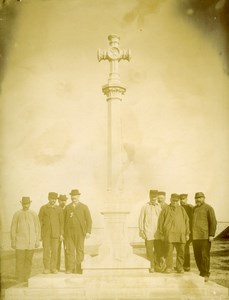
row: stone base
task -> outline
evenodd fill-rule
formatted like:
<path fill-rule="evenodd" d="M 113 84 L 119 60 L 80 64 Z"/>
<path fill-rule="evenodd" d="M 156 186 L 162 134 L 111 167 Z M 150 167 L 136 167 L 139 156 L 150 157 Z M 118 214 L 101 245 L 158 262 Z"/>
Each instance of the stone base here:
<path fill-rule="evenodd" d="M 24 287 L 23 285 L 10 288 L 5 291 L 5 300 L 61 300 L 65 299 L 70 300 L 120 300 L 167 299 L 182 299 L 189 300 L 193 299 L 204 300 L 224 300 L 229 299 L 228 294 L 228 289 L 213 282 L 204 283 L 204 279 L 192 273 L 178 274 L 175 273 L 171 274 L 149 273 L 145 270 L 115 269 L 117 270 L 94 270 L 86 271 L 83 275 L 71 274 L 67 275 L 63 273 L 44 275 L 38 275 L 29 279 L 28 287 Z"/>
<path fill-rule="evenodd" d="M 90 270 L 88 271 L 95 269 L 99 270 L 102 269 L 134 269 L 149 269 L 150 267 L 150 262 L 146 259 L 142 257 L 130 253 L 125 259 L 116 259 L 110 255 L 99 255 L 95 257 L 88 257 L 90 258 L 84 260 L 82 264 L 82 268 L 85 270 Z"/>

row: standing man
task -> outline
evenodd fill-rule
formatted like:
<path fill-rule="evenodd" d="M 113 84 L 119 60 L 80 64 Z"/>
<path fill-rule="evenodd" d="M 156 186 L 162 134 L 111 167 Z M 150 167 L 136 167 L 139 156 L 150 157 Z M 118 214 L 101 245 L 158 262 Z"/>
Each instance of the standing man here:
<path fill-rule="evenodd" d="M 180 203 L 181 205 L 185 210 L 189 218 L 189 224 L 190 232 L 189 239 L 187 240 L 185 244 L 184 255 L 184 263 L 183 268 L 186 272 L 190 271 L 190 244 L 192 240 L 192 236 L 191 232 L 193 215 L 193 207 L 192 205 L 188 203 L 188 194 L 181 194 L 180 197 Z"/>
<path fill-rule="evenodd" d="M 173 266 L 173 252 L 174 246 L 176 249 L 177 254 L 176 259 L 176 271 L 179 273 L 183 273 L 184 253 L 184 247 L 186 242 L 189 238 L 190 231 L 189 228 L 189 220 L 184 208 L 179 205 L 180 198 L 178 194 L 171 194 L 170 203 L 167 207 L 162 210 L 159 218 L 158 225 L 158 230 L 161 237 L 167 244 L 166 267 L 165 273 L 171 273 Z"/>
<path fill-rule="evenodd" d="M 65 241 L 63 240 L 61 241 L 60 239 L 58 248 L 57 263 L 57 270 L 60 271 L 61 261 L 61 251 L 62 247 L 64 248 L 64 252 L 65 266 L 66 269 L 66 256 L 65 245 Z M 58 198 L 59 207 L 63 210 L 63 214 L 64 212 L 64 210 L 66 206 L 66 202 L 67 200 L 68 199 L 66 195 L 62 195 L 60 194 Z"/>
<path fill-rule="evenodd" d="M 81 203 L 79 199 L 80 193 L 78 189 L 73 189 L 70 194 L 72 203 L 66 206 L 64 213 L 65 227 L 65 242 L 67 258 L 67 268 L 66 273 L 69 274 L 74 272 L 78 274 L 82 274 L 81 264 L 84 258 L 84 244 L 85 238 L 89 238 L 91 233 L 92 225 L 92 221 L 90 212 L 88 208 L 85 204 Z"/>
<path fill-rule="evenodd" d="M 21 203 L 22 205 L 22 210 L 17 211 L 14 215 L 12 220 L 11 227 L 11 247 L 16 250 L 16 277 L 19 282 L 27 282 L 31 272 L 32 262 L 33 257 L 34 253 L 34 249 L 39 247 L 40 233 L 40 223 L 37 214 L 29 209 L 31 204 L 30 197 L 22 197 Z"/>
<path fill-rule="evenodd" d="M 166 245 L 167 247 L 167 245 L 164 240 L 161 239 L 160 235 L 158 230 L 157 229 L 155 236 L 154 246 L 155 252 L 156 257 L 157 257 L 155 269 L 156 272 L 164 272 L 165 268 L 166 268 L 165 259 L 167 252 Z M 162 209 L 163 209 L 169 205 L 165 202 L 166 200 L 166 192 L 162 191 L 159 191 L 158 193 L 157 200 L 161 208 Z"/>
<path fill-rule="evenodd" d="M 158 194 L 157 198 L 158 202 L 160 205 L 161 209 L 162 209 L 168 206 L 169 205 L 165 202 L 166 200 L 166 193 L 163 191 L 159 191 Z"/>
<path fill-rule="evenodd" d="M 196 206 L 194 207 L 193 218 L 192 230 L 193 238 L 193 243 L 194 255 L 196 262 L 198 268 L 200 272 L 200 276 L 204 277 L 206 283 L 209 279 L 210 273 L 210 255 L 211 243 L 213 242 L 216 229 L 217 223 L 214 210 L 211 206 L 205 203 L 205 196 L 203 192 L 198 192 L 195 194 L 195 198 Z"/>
<path fill-rule="evenodd" d="M 157 199 L 158 191 L 156 190 L 151 190 L 150 189 L 149 194 L 150 201 L 143 206 L 141 210 L 138 223 L 139 225 L 139 236 L 145 240 L 146 251 L 147 257 L 150 261 L 150 265 L 149 272 L 152 273 L 154 272 L 154 268 L 157 263 L 157 257 L 154 256 L 154 245 L 155 235 L 157 227 L 158 219 L 161 209 L 158 203 L 157 204 Z"/>
<path fill-rule="evenodd" d="M 58 196 L 58 194 L 54 192 L 49 192 L 48 199 L 49 203 L 45 205 L 40 208 L 39 217 L 41 225 L 41 236 L 43 244 L 43 259 L 44 269 L 43 273 L 46 274 L 50 273 L 50 271 L 55 274 L 58 274 L 57 267 L 57 257 L 59 242 L 63 240 L 64 223 L 63 212 L 62 208 L 56 205 L 56 201 Z"/>

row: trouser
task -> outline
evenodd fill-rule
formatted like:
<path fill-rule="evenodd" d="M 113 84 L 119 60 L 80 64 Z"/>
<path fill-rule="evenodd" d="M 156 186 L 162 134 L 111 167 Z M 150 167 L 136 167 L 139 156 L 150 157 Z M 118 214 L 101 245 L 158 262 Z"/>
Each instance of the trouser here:
<path fill-rule="evenodd" d="M 166 257 L 166 262 L 167 268 L 173 269 L 173 252 L 174 246 L 176 249 L 176 271 L 183 270 L 184 256 L 184 250 L 185 244 L 183 243 L 171 242 L 173 243 L 169 242 L 167 244 L 167 249 L 168 249 Z"/>
<path fill-rule="evenodd" d="M 150 268 L 154 268 L 154 240 L 145 240 L 146 252 L 147 257 L 150 262 Z"/>
<path fill-rule="evenodd" d="M 79 267 L 84 258 L 84 246 L 85 234 L 84 236 L 82 232 L 83 231 L 72 228 L 73 229 L 69 229 L 67 234 L 66 235 L 65 244 L 66 242 L 67 269 L 68 270 L 72 271 L 76 271 L 77 270 L 77 266 Z"/>
<path fill-rule="evenodd" d="M 159 239 L 155 239 L 154 242 L 154 246 L 155 262 L 155 266 L 158 271 L 163 271 L 164 267 L 164 258 L 166 257 L 167 253 L 167 243 Z"/>
<path fill-rule="evenodd" d="M 184 262 L 183 267 L 187 269 L 191 268 L 190 267 L 190 246 L 191 240 L 189 240 L 185 243 L 184 254 Z"/>
<path fill-rule="evenodd" d="M 17 248 L 16 253 L 16 278 L 20 281 L 27 281 L 31 273 L 32 263 L 33 256 L 34 254 L 34 250 L 18 250 Z"/>
<path fill-rule="evenodd" d="M 200 276 L 209 276 L 210 274 L 210 256 L 211 242 L 208 241 L 210 240 L 205 239 L 203 240 L 194 240 L 192 241 L 193 245 L 194 255 L 197 266 L 200 272 Z"/>
<path fill-rule="evenodd" d="M 59 242 L 58 248 L 57 259 L 57 268 L 58 272 L 60 270 L 61 262 L 61 257 L 62 245 L 64 249 L 64 265 L 66 270 L 67 264 L 66 259 L 66 255 L 65 242 L 63 241 L 64 242 Z"/>
<path fill-rule="evenodd" d="M 58 250 L 59 238 L 53 238 L 49 236 L 48 236 L 44 238 L 43 239 L 43 261 L 44 267 L 45 269 L 53 271 L 56 270 L 57 262 L 57 256 Z"/>

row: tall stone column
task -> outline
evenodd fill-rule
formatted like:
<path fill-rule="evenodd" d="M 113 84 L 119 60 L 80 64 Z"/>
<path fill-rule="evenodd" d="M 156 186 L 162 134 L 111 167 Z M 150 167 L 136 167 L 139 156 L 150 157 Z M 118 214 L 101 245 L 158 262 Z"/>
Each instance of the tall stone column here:
<path fill-rule="evenodd" d="M 108 60 L 110 63 L 110 71 L 107 85 L 102 86 L 102 91 L 106 97 L 107 105 L 107 193 L 102 213 L 104 217 L 105 226 L 104 230 L 105 232 L 103 244 L 100 247 L 98 256 L 83 264 L 83 269 L 131 269 L 140 268 L 145 269 L 149 267 L 148 261 L 138 256 L 133 254 L 133 250 L 128 240 L 127 233 L 126 219 L 130 211 L 130 207 L 123 197 L 123 166 L 122 157 L 123 153 L 122 148 L 122 114 L 121 110 L 122 106 L 122 96 L 126 93 L 126 88 L 121 85 L 118 67 L 119 60 L 130 60 L 130 50 L 123 50 L 119 48 L 119 42 L 120 38 L 116 35 L 110 35 L 108 38 L 110 45 L 109 51 L 98 50 L 98 60 Z"/>

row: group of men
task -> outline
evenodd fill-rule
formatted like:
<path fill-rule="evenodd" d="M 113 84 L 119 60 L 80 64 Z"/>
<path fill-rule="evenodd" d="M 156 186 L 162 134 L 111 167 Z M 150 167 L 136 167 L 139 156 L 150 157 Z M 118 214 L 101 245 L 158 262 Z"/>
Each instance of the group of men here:
<path fill-rule="evenodd" d="M 211 242 L 213 241 L 216 230 L 217 223 L 214 210 L 211 206 L 205 203 L 205 195 L 201 192 L 195 193 L 195 201 L 196 205 L 194 207 L 188 203 L 188 194 L 171 194 L 170 200 L 170 204 L 165 203 L 166 193 L 162 191 L 150 190 L 149 195 L 150 201 L 142 207 L 139 218 L 139 235 L 145 240 L 146 252 L 148 258 L 150 262 L 150 266 L 149 273 L 156 272 L 170 273 L 174 270 L 179 273 L 184 273 L 184 271 L 190 271 L 190 242 L 193 246 L 195 260 L 201 276 L 205 278 L 205 282 L 209 281 L 210 271 L 210 254 Z M 176 265 L 173 269 L 173 253 L 174 247 L 176 250 Z"/>
<path fill-rule="evenodd" d="M 67 274 L 73 273 L 82 274 L 81 262 L 84 260 L 84 239 L 90 237 L 92 226 L 92 221 L 90 211 L 86 205 L 79 201 L 80 193 L 78 189 L 70 191 L 71 203 L 66 205 L 67 195 L 59 195 L 55 192 L 48 192 L 48 203 L 41 207 L 38 215 L 30 209 L 31 202 L 30 197 L 22 197 L 21 203 L 22 205 L 22 210 L 16 212 L 13 217 L 11 225 L 11 244 L 12 248 L 16 249 L 16 277 L 19 282 L 26 282 L 30 276 L 34 251 L 39 245 L 40 240 L 42 241 L 43 251 L 43 256 L 44 274 L 54 273 L 55 275 L 60 269 L 61 249 L 64 245 L 65 267 Z M 58 198 L 59 205 L 56 204 Z"/>
<path fill-rule="evenodd" d="M 196 263 L 202 277 L 208 282 L 210 272 L 210 248 L 215 234 L 217 222 L 213 208 L 209 205 L 205 203 L 205 195 L 201 192 L 195 193 L 195 200 L 196 204 L 194 207 L 187 203 L 188 194 L 171 194 L 170 200 L 170 204 L 165 203 L 167 193 L 154 190 L 150 190 L 149 195 L 150 201 L 142 207 L 139 218 L 139 234 L 145 241 L 147 256 L 150 262 L 150 272 L 159 272 L 172 273 L 174 268 L 179 274 L 190 270 L 190 244 L 192 241 Z M 78 189 L 73 189 L 70 193 L 71 203 L 66 206 L 67 195 L 59 195 L 55 192 L 48 192 L 48 203 L 41 207 L 38 215 L 30 209 L 31 202 L 30 197 L 22 197 L 21 203 L 23 208 L 16 212 L 13 217 L 11 227 L 11 244 L 12 248 L 16 249 L 16 274 L 18 281 L 23 282 L 28 281 L 31 271 L 34 250 L 39 247 L 40 240 L 42 241 L 43 251 L 43 256 L 44 274 L 54 273 L 55 275 L 60 269 L 61 249 L 64 248 L 65 268 L 67 274 L 73 273 L 82 274 L 81 264 L 84 258 L 84 243 L 85 239 L 90 237 L 92 226 L 92 221 L 89 209 L 86 205 L 79 201 L 80 193 Z M 173 252 L 174 246 L 176 249 L 176 265 L 173 269 Z M 59 205 L 56 204 L 58 198 Z"/>

